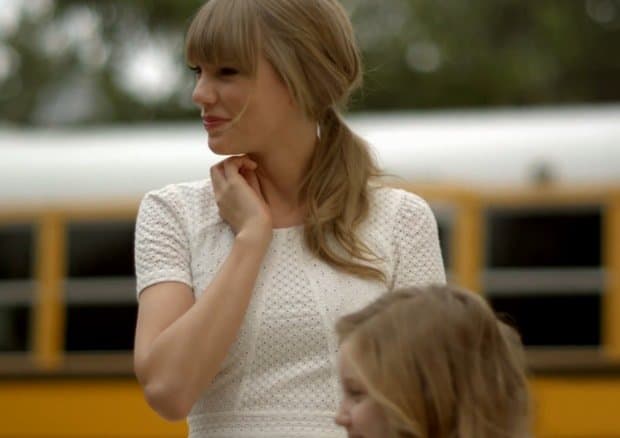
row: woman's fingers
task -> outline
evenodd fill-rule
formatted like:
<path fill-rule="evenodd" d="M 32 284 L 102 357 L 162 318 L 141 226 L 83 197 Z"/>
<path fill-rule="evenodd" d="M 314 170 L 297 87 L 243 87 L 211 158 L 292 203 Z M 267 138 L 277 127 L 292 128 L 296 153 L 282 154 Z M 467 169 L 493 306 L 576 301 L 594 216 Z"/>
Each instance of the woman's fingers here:
<path fill-rule="evenodd" d="M 224 177 L 228 180 L 229 180 L 238 174 L 238 170 L 239 168 L 233 160 L 227 159 L 221 163 L 223 170 Z"/>
<path fill-rule="evenodd" d="M 255 172 L 253 170 L 249 170 L 245 172 L 244 171 L 243 175 L 250 186 L 261 199 L 264 199 L 261 188 L 260 183 Z"/>
<path fill-rule="evenodd" d="M 261 191 L 261 187 L 255 171 L 258 167 L 256 162 L 246 157 L 229 157 L 211 168 L 211 174 L 216 201 L 221 218 L 228 223 L 236 233 L 245 227 L 256 227 L 271 223 L 271 216 Z"/>
<path fill-rule="evenodd" d="M 258 166 L 258 164 L 247 156 L 243 156 L 242 159 L 243 159 L 242 163 L 243 167 L 247 168 L 251 170 L 256 170 Z"/>
<path fill-rule="evenodd" d="M 246 156 L 234 156 L 236 157 L 231 157 L 221 162 L 222 167 L 224 172 L 223 173 L 227 180 L 229 180 L 240 174 L 242 169 L 256 170 L 258 164 Z"/>
<path fill-rule="evenodd" d="M 261 187 L 255 171 L 258 167 L 257 163 L 248 157 L 246 156 L 240 156 L 236 162 L 237 165 L 240 165 L 239 172 L 254 191 L 261 199 L 264 199 L 262 195 Z"/>
<path fill-rule="evenodd" d="M 256 162 L 245 156 L 237 156 L 228 158 L 210 168 L 211 177 L 215 191 L 220 192 L 224 189 L 227 183 L 232 183 L 237 178 L 242 178 L 262 199 L 262 194 L 260 189 L 260 185 L 255 173 L 258 166 Z"/>
<path fill-rule="evenodd" d="M 225 182 L 225 178 L 223 172 L 223 170 L 220 165 L 222 163 L 218 163 L 218 164 L 211 167 L 210 170 L 211 178 L 215 191 L 221 191 Z"/>

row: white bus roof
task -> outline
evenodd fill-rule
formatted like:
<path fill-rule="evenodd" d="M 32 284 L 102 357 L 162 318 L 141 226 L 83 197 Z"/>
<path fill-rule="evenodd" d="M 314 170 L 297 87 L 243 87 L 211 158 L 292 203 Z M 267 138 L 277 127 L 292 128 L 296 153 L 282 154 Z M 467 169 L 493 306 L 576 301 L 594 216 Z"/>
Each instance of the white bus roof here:
<path fill-rule="evenodd" d="M 528 184 L 536 167 L 544 164 L 559 183 L 578 184 L 620 184 L 620 106 L 609 106 L 449 112 L 362 114 L 352 115 L 347 119 L 354 130 L 370 142 L 382 168 L 387 172 L 415 182 L 434 182 L 479 185 L 511 186 Z M 210 152 L 202 125 L 199 120 L 193 123 L 113 126 L 82 129 L 18 129 L 0 125 L 0 205 L 31 204 L 140 198 L 145 192 L 175 182 L 198 180 L 208 175 L 210 166 L 221 159 Z"/>

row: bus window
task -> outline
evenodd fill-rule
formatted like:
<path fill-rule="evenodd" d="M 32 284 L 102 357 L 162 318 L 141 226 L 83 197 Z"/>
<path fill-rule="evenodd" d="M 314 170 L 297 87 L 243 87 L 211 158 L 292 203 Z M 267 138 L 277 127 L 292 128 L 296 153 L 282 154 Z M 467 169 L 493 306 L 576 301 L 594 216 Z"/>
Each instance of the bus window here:
<path fill-rule="evenodd" d="M 33 277 L 32 271 L 33 247 L 33 227 L 29 224 L 20 224 L 16 225 L 6 225 L 0 226 L 0 281 L 29 279 Z"/>
<path fill-rule="evenodd" d="M 527 346 L 598 346 L 601 341 L 601 304 L 605 275 L 601 254 L 602 250 L 601 233 L 602 210 L 598 206 L 574 206 L 550 208 L 492 208 L 487 215 L 487 241 L 486 268 L 484 272 L 484 291 L 497 311 L 509 315 L 514 320 Z"/>
<path fill-rule="evenodd" d="M 74 222 L 68 224 L 68 274 L 69 278 L 82 277 L 98 277 L 122 276 L 134 277 L 133 247 L 134 241 L 134 221 L 101 221 L 99 222 Z"/>
<path fill-rule="evenodd" d="M 67 318 L 65 342 L 67 351 L 71 352 L 86 351 L 107 351 L 132 350 L 137 311 L 137 304 L 132 304 L 69 304 L 67 310 Z"/>
<path fill-rule="evenodd" d="M 34 227 L 30 224 L 12 224 L 0 226 L 0 351 L 4 352 L 17 351 L 24 351 L 28 350 L 31 307 L 32 297 L 34 296 L 33 263 Z"/>
<path fill-rule="evenodd" d="M 67 352 L 88 351 L 115 351 L 132 349 L 136 318 L 136 302 L 133 252 L 135 223 L 131 220 L 113 220 L 115 221 L 71 222 L 67 224 L 68 244 L 68 276 L 65 281 L 65 288 L 67 305 L 65 343 Z"/>
<path fill-rule="evenodd" d="M 3 305 L 0 308 L 0 352 L 11 352 L 24 351 L 28 350 L 28 340 L 30 313 L 30 306 L 20 305 Z"/>
<path fill-rule="evenodd" d="M 494 294 L 490 293 L 487 295 L 497 313 L 505 316 L 504 320 L 518 329 L 526 346 L 598 346 L 601 341 L 600 325 L 601 303 L 601 292 L 596 290 L 583 292 L 579 294 L 565 294 L 560 291 L 541 294 L 527 294 L 516 291 L 510 293 Z"/>
<path fill-rule="evenodd" d="M 446 209 L 437 208 L 433 208 L 434 213 L 437 220 L 438 232 L 444 267 L 448 272 L 451 266 L 450 263 L 451 240 L 453 236 L 453 211 L 448 212 Z"/>
<path fill-rule="evenodd" d="M 487 267 L 598 267 L 601 263 L 601 211 L 597 208 L 572 208 L 574 209 L 542 210 L 521 210 L 499 209 L 491 211 L 488 216 L 488 236 Z"/>

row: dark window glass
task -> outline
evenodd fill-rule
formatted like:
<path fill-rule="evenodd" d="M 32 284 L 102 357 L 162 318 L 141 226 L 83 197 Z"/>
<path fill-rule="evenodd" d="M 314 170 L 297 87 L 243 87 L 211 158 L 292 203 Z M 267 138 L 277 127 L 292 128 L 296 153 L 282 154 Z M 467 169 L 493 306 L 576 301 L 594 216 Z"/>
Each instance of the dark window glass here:
<path fill-rule="evenodd" d="M 26 351 L 28 348 L 28 333 L 30 314 L 30 308 L 26 306 L 18 306 L 4 307 L 0 307 L 0 351 L 4 352 L 13 351 Z"/>
<path fill-rule="evenodd" d="M 449 224 L 445 222 L 438 221 L 438 232 L 444 265 L 447 270 L 450 265 L 450 251 L 451 247 L 450 244 L 450 240 L 452 237 L 452 231 Z"/>
<path fill-rule="evenodd" d="M 487 264 L 491 267 L 586 267 L 599 266 L 601 262 L 601 214 L 599 209 L 569 210 L 546 210 L 545 211 L 501 210 L 492 211 L 488 217 L 488 239 Z"/>
<path fill-rule="evenodd" d="M 600 344 L 600 327 L 601 295 L 597 293 L 574 295 L 549 294 L 543 295 L 498 295 L 489 297 L 493 307 L 497 312 L 506 316 L 505 320 L 518 329 L 521 334 L 524 344 L 530 346 L 595 346 Z"/>
<path fill-rule="evenodd" d="M 66 351 L 124 350 L 132 350 L 134 337 L 137 312 L 137 306 L 133 304 L 129 305 L 120 304 L 118 305 L 70 305 L 67 310 L 66 341 Z"/>
<path fill-rule="evenodd" d="M 68 269 L 70 277 L 126 276 L 134 276 L 134 261 L 133 256 L 134 234 L 134 222 L 126 221 L 110 221 L 108 222 L 86 223 L 71 223 L 68 227 L 69 242 L 68 247 Z"/>
<path fill-rule="evenodd" d="M 0 227 L 0 279 L 25 279 L 33 277 L 32 268 L 32 264 L 34 237 L 33 226 L 26 224 L 20 224 L 18 225 L 4 225 Z"/>

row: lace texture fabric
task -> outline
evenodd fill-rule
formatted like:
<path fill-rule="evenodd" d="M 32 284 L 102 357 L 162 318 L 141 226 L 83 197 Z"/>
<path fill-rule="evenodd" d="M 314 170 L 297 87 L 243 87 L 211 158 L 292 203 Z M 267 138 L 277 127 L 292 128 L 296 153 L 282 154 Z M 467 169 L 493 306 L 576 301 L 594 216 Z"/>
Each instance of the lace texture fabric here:
<path fill-rule="evenodd" d="M 445 276 L 437 234 L 437 223 L 427 203 L 416 195 L 394 188 L 372 188 L 370 215 L 360 229 L 360 236 L 382 260 L 380 266 L 388 276 L 388 285 L 355 277 L 337 270 L 310 254 L 303 242 L 303 227 L 274 229 L 273 238 L 262 265 L 245 318 L 237 337 L 211 386 L 195 404 L 188 418 L 190 437 L 342 437 L 346 435 L 333 421 L 340 395 L 336 366 L 337 342 L 333 325 L 339 317 L 362 307 L 392 287 L 445 283 Z M 138 295 L 145 287 L 164 281 L 183 282 L 192 288 L 196 298 L 200 297 L 229 253 L 234 241 L 234 234 L 218 213 L 211 182 L 207 180 L 176 184 L 148 193 L 141 202 L 136 227 L 135 256 Z"/>

